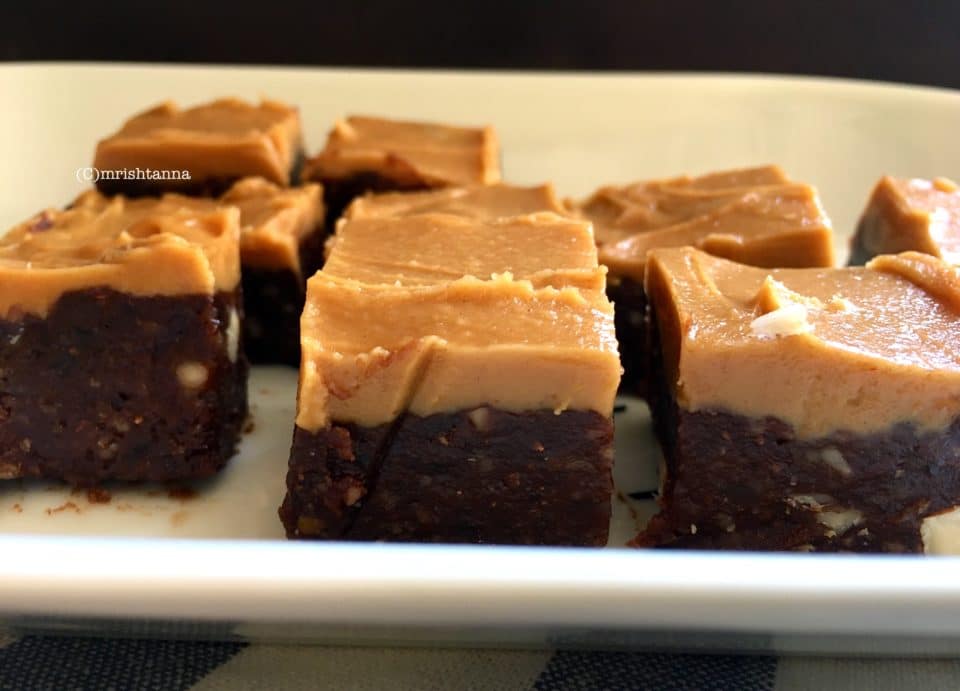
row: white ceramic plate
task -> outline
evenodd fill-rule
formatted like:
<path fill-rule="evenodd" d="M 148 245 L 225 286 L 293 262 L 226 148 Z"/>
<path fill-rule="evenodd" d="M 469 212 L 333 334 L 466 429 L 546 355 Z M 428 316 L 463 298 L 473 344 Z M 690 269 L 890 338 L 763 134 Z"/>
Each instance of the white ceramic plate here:
<path fill-rule="evenodd" d="M 109 503 L 98 503 L 47 483 L 7 483 L 0 490 L 0 617 L 7 625 L 168 635 L 261 636 L 344 641 L 469 642 L 924 653 L 960 651 L 960 561 L 950 558 L 866 557 L 651 552 L 621 549 L 594 550 L 285 543 L 275 511 L 281 500 L 294 403 L 295 375 L 282 369 L 258 368 L 250 381 L 255 427 L 227 471 L 189 497 L 163 488 L 113 489 Z M 872 185 L 880 174 L 960 177 L 960 93 L 854 82 L 771 77 L 489 74 L 229 68 L 59 65 L 0 65 L 0 152 L 0 224 L 10 225 L 43 207 L 63 205 L 84 188 L 75 171 L 90 164 L 95 142 L 132 113 L 167 97 L 191 104 L 222 95 L 273 97 L 301 105 L 310 151 L 316 150 L 335 117 L 351 112 L 496 125 L 501 138 L 507 179 L 521 184 L 553 180 L 563 195 L 584 195 L 600 183 L 775 162 L 797 178 L 815 183 L 838 231 L 841 250 Z M 625 492 L 653 487 L 655 454 L 645 410 L 634 403 L 618 421 L 618 486 Z M 624 544 L 649 506 L 617 502 L 610 544 Z"/>

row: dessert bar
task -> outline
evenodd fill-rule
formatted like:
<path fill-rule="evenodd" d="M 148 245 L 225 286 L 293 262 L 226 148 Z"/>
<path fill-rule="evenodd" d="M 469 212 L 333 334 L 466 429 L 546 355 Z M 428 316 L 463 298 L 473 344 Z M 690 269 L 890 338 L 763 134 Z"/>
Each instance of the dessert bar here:
<path fill-rule="evenodd" d="M 575 545 L 601 545 L 606 542 L 610 513 L 612 450 L 612 407 L 620 371 L 613 331 L 612 308 L 601 291 L 541 288 L 503 276 L 485 282 L 474 278 L 414 287 L 369 284 L 329 276 L 322 270 L 310 280 L 301 333 L 303 354 L 296 423 L 287 482 L 288 492 L 280 513 L 289 537 L 364 540 Z"/>
<path fill-rule="evenodd" d="M 117 132 L 98 143 L 93 165 L 97 175 L 96 187 L 105 194 L 122 194 L 130 197 L 174 192 L 191 195 L 217 196 L 243 177 L 259 176 L 279 185 L 288 185 L 297 180 L 303 159 L 301 125 L 297 108 L 266 99 L 256 106 L 237 99 L 221 99 L 184 110 L 171 102 L 166 102 L 130 118 Z"/>
<path fill-rule="evenodd" d="M 790 181 L 778 166 L 764 167 L 719 172 L 699 177 L 683 177 L 601 188 L 585 201 L 570 204 L 575 211 L 594 223 L 601 263 L 609 267 L 608 294 L 616 306 L 617 333 L 625 370 L 622 390 L 642 395 L 646 387 L 646 301 L 643 285 L 647 253 L 654 248 L 690 245 L 720 257 L 764 267 L 805 267 L 828 266 L 834 264 L 833 237 L 830 221 L 821 207 L 815 188 Z"/>
<path fill-rule="evenodd" d="M 661 510 L 635 542 L 647 546 L 766 550 L 919 552 L 937 517 L 960 503 L 960 270 L 920 252 L 878 256 L 864 267 L 839 269 L 760 269 L 717 258 L 691 248 L 653 249 L 647 263 L 646 290 L 650 305 L 653 364 L 649 399 L 666 462 L 661 475 Z"/>
<path fill-rule="evenodd" d="M 63 480 L 78 485 L 93 485 L 106 481 L 172 481 L 207 477 L 221 468 L 233 454 L 246 413 L 246 364 L 240 336 L 239 212 L 232 208 L 188 209 L 177 199 L 110 200 L 94 195 L 80 198 L 69 211 L 48 210 L 12 229 L 0 241 L 0 478 L 34 477 Z"/>
<path fill-rule="evenodd" d="M 336 221 L 354 198 L 368 192 L 408 191 L 500 182 L 498 143 L 493 128 L 467 128 L 425 123 L 396 121 L 370 117 L 352 116 L 337 122 L 329 134 L 324 149 L 305 163 L 302 179 L 322 183 L 324 187 L 328 231 L 332 231 Z"/>
<path fill-rule="evenodd" d="M 933 180 L 896 178 L 885 175 L 877 184 L 859 222 L 852 244 L 850 265 L 861 265 L 876 255 L 912 251 L 917 251 L 939 257 L 953 264 L 960 264 L 960 191 L 955 183 L 942 177 Z"/>

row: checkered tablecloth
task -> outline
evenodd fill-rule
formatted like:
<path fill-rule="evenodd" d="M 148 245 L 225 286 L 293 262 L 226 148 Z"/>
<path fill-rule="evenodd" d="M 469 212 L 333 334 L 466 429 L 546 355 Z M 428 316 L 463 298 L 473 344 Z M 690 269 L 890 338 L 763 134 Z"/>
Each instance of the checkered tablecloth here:
<path fill-rule="evenodd" d="M 710 689 L 758 690 L 833 689 L 883 691 L 890 689 L 960 689 L 960 660 L 858 659 L 667 654 L 663 653 L 354 648 L 173 641 L 8 636 L 0 639 L 0 690 L 24 691 L 35 689 L 160 690 L 230 691 L 247 689 L 428 690 L 483 689 L 561 691 L 651 689 L 666 691 Z"/>

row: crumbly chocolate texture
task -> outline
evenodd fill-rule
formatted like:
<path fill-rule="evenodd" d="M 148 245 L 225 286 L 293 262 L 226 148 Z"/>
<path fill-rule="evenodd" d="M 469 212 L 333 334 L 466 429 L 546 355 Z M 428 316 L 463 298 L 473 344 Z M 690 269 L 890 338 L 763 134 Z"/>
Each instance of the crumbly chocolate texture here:
<path fill-rule="evenodd" d="M 226 176 L 198 177 L 187 180 L 170 179 L 166 180 L 140 179 L 109 179 L 101 178 L 96 181 L 95 186 L 98 191 L 106 196 L 122 195 L 129 198 L 160 196 L 167 193 L 173 193 L 195 197 L 218 197 L 224 194 L 237 182 L 247 177 L 246 175 Z M 289 180 L 294 181 L 299 180 L 305 159 L 303 148 L 296 152 L 289 173 Z"/>
<path fill-rule="evenodd" d="M 100 287 L 64 293 L 43 319 L 32 315 L 0 320 L 0 478 L 34 477 L 61 480 L 84 487 L 109 481 L 156 482 L 202 479 L 216 473 L 234 453 L 247 410 L 246 389 L 247 364 L 239 338 L 239 321 L 242 311 L 238 291 L 213 295 L 135 296 Z"/>
<path fill-rule="evenodd" d="M 288 493 L 279 514 L 290 538 L 549 545 L 605 545 L 607 538 L 610 510 L 613 427 L 610 419 L 595 412 L 566 411 L 558 415 L 551 410 L 516 413 L 487 408 L 421 417 L 406 413 L 393 423 L 371 427 L 337 423 L 315 433 L 295 428 L 287 483 Z"/>
<path fill-rule="evenodd" d="M 647 300 L 643 285 L 627 277 L 617 277 L 608 281 L 606 293 L 615 308 L 614 322 L 623 372 L 619 389 L 621 393 L 630 394 L 642 397 L 646 396 L 648 375 L 647 332 L 648 325 Z"/>
<path fill-rule="evenodd" d="M 300 319 L 306 297 L 306 280 L 322 266 L 324 256 L 324 235 L 322 226 L 302 238 L 299 248 L 300 273 L 285 269 L 267 269 L 254 266 L 244 266 L 242 276 L 245 316 L 243 323 L 244 344 L 247 355 L 253 364 L 279 364 L 298 367 L 300 363 Z"/>
<path fill-rule="evenodd" d="M 921 432 L 910 424 L 899 424 L 879 433 L 861 434 L 839 431 L 820 438 L 799 438 L 792 426 L 775 418 L 752 418 L 720 410 L 689 411 L 680 408 L 665 377 L 655 313 L 651 315 L 650 329 L 652 348 L 650 401 L 655 429 L 666 458 L 659 512 L 633 542 L 636 546 L 712 549 L 884 552 L 923 552 L 920 529 L 923 519 L 953 507 L 960 497 L 960 417 L 943 431 Z"/>

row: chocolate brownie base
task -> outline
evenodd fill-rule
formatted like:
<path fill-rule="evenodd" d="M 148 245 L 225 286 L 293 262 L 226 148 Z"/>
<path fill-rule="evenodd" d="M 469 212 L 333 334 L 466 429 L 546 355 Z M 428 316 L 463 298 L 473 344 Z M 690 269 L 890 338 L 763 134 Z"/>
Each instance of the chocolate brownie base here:
<path fill-rule="evenodd" d="M 403 184 L 375 173 L 361 173 L 342 179 L 324 179 L 308 180 L 304 182 L 319 182 L 323 185 L 327 233 L 332 234 L 335 229 L 336 223 L 353 199 L 369 192 L 410 192 L 431 189 L 429 185 L 418 183 L 409 183 Z"/>
<path fill-rule="evenodd" d="M 306 288 L 305 282 L 323 265 L 324 227 L 320 225 L 302 239 L 299 248 L 300 274 L 291 270 L 266 269 L 247 265 L 242 266 L 242 280 L 245 315 L 243 326 L 245 350 L 252 364 L 278 364 L 298 367 L 300 363 L 300 317 L 304 307 Z"/>
<path fill-rule="evenodd" d="M 288 492 L 279 514 L 290 538 L 435 542 L 564 545 L 605 545 L 610 515 L 613 426 L 611 420 L 593 412 L 567 411 L 558 415 L 548 410 L 516 414 L 488 408 L 427 416 L 404 415 L 393 424 L 370 427 L 337 424 L 317 433 L 295 428 L 287 482 Z"/>
<path fill-rule="evenodd" d="M 234 360 L 229 357 L 231 342 L 238 343 L 239 291 L 211 296 L 139 297 L 100 287 L 63 294 L 44 319 L 30 315 L 0 321 L 0 478 L 32 477 L 63 480 L 84 487 L 107 481 L 173 481 L 207 477 L 218 471 L 234 453 L 247 410 L 246 391 L 247 364 L 239 346 Z"/>
<path fill-rule="evenodd" d="M 614 303 L 615 313 L 615 331 L 619 346 L 621 362 L 624 372 L 621 380 L 619 392 L 644 397 L 647 390 L 647 362 L 648 358 L 647 327 L 647 298 L 642 284 L 628 278 L 618 277 L 609 281 L 607 287 L 607 297 Z"/>
<path fill-rule="evenodd" d="M 840 431 L 822 438 L 798 439 L 791 426 L 775 418 L 753 419 L 717 410 L 690 412 L 680 408 L 663 378 L 654 314 L 651 320 L 653 354 L 650 402 L 656 431 L 664 453 L 666 474 L 660 499 L 661 511 L 635 540 L 635 545 L 711 549 L 888 552 L 923 552 L 920 528 L 923 519 L 960 504 L 960 418 L 944 431 L 924 433 L 905 423 L 883 432 L 864 436 Z"/>
<path fill-rule="evenodd" d="M 154 196 L 161 196 L 167 193 L 174 193 L 197 197 L 219 197 L 230 189 L 234 184 L 249 175 L 195 178 L 190 180 L 112 179 L 105 179 L 101 177 L 95 181 L 95 188 L 106 196 L 123 195 L 130 198 Z M 291 167 L 287 184 L 295 184 L 299 177 L 305 158 L 302 149 L 297 154 Z"/>

